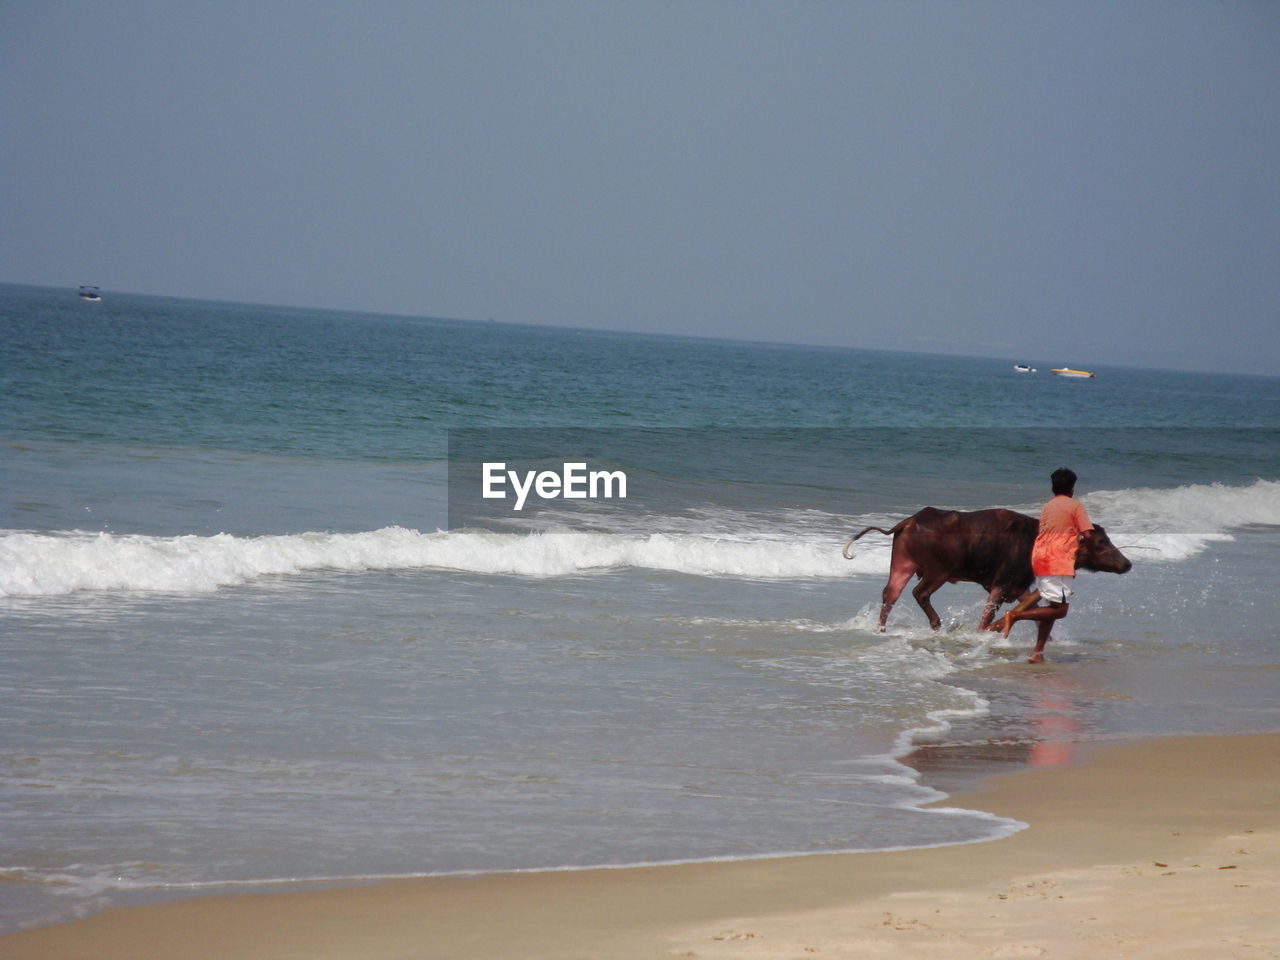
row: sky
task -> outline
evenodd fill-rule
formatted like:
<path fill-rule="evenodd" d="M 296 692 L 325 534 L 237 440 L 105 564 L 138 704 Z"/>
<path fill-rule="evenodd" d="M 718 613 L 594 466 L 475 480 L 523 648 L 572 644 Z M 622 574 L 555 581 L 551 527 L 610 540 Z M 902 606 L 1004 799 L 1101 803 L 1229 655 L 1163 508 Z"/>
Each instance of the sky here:
<path fill-rule="evenodd" d="M 886 0 L 433 2 L 0 0 L 0 281 L 350 310 L 1025 359 L 1072 366 L 1123 365 L 1276 374 L 1280 354 L 1280 2 Z"/>

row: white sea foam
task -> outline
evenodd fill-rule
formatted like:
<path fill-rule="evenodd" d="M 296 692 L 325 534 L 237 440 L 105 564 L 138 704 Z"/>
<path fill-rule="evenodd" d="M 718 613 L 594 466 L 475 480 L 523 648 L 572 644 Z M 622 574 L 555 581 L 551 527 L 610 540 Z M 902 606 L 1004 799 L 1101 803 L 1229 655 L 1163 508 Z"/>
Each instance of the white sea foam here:
<path fill-rule="evenodd" d="M 1111 540 L 1123 549 L 1127 547 L 1142 548 L 1131 558 L 1143 561 L 1179 561 L 1200 553 L 1213 542 L 1234 539 L 1228 531 L 1255 525 L 1280 526 L 1280 481 L 1258 480 L 1249 485 L 1236 487 L 1216 483 L 1192 485 L 1166 489 L 1140 488 L 1093 492 L 1082 498 L 1094 520 L 1107 526 Z"/>
<path fill-rule="evenodd" d="M 353 571 L 432 568 L 487 574 L 552 577 L 631 568 L 662 570 L 696 575 L 778 579 L 846 576 L 880 571 L 883 565 L 872 558 L 854 564 L 842 559 L 837 543 L 750 543 L 689 536 L 627 536 L 608 533 L 554 532 L 515 534 L 474 531 L 424 533 L 396 526 L 373 531 L 349 534 L 313 533 L 245 538 L 227 535 L 162 537 L 75 533 L 55 534 L 11 533 L 0 538 L 0 596 L 49 596 L 81 591 L 205 592 L 266 577 L 324 570 Z"/>
<path fill-rule="evenodd" d="M 748 530 L 732 537 L 677 533 L 540 531 L 528 533 L 465 531 L 425 533 L 396 526 L 359 533 L 314 533 L 252 537 L 226 535 L 161 537 L 70 532 L 51 534 L 12 532 L 0 537 L 0 596 L 54 596 L 80 591 L 205 592 L 269 577 L 327 570 L 352 571 L 432 568 L 465 572 L 553 578 L 631 568 L 670 571 L 698 576 L 773 579 L 836 578 L 857 575 L 883 575 L 888 569 L 890 541 L 882 536 L 859 541 L 851 561 L 841 557 L 838 537 L 825 541 L 799 536 L 791 540 L 751 539 Z M 1092 517 L 1106 524 L 1116 545 L 1143 548 L 1138 560 L 1177 561 L 1199 553 L 1215 540 L 1232 539 L 1229 530 L 1256 524 L 1280 525 L 1280 482 L 1259 480 L 1249 486 L 1197 485 L 1162 490 L 1150 488 L 1094 492 L 1086 498 Z"/>

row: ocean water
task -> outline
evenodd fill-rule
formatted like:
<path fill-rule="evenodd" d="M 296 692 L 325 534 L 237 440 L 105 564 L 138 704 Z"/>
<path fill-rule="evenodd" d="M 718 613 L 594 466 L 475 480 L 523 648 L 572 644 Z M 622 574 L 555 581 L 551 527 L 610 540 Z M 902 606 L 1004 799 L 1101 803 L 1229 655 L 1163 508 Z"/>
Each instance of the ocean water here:
<path fill-rule="evenodd" d="M 1017 374 L 1006 361 L 651 336 L 115 295 L 91 305 L 62 290 L 0 285 L 4 495 L 0 508 L 0 929 L 54 922 L 119 903 L 292 882 L 830 852 L 985 841 L 1023 825 L 945 803 L 945 791 L 986 770 L 1070 762 L 1082 743 L 1135 735 L 1280 730 L 1280 605 L 1274 583 L 1280 532 L 1280 379 L 1111 368 L 1077 356 L 1025 357 L 1044 373 Z M 1136 565 L 1129 575 L 1087 574 L 1041 668 L 1024 664 L 1033 628 L 1021 625 L 1007 641 L 975 630 L 984 592 L 974 584 L 947 585 L 933 597 L 945 623 L 935 634 L 905 593 L 882 635 L 874 630 L 889 554 L 889 538 L 870 533 L 845 561 L 845 539 L 866 525 L 888 525 L 922 507 L 1039 509 L 1051 470 L 1066 462 L 1080 474 L 1080 498 Z M 627 499 L 535 498 L 523 511 L 477 495 L 481 462 L 545 466 L 579 459 L 627 473 Z M 1095 369 L 1094 381 L 1054 378 L 1046 370 L 1063 365 Z"/>

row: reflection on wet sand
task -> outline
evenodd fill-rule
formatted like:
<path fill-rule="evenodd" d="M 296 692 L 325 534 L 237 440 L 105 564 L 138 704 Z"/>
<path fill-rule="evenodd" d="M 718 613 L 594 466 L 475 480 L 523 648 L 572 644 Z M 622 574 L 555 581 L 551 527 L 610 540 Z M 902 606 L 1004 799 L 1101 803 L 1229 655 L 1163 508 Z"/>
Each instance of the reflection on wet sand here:
<path fill-rule="evenodd" d="M 901 761 L 920 772 L 925 783 L 949 793 L 970 788 L 984 776 L 1011 772 L 1019 767 L 1049 768 L 1069 765 L 1079 760 L 1084 728 L 1082 721 L 1088 702 L 1097 694 L 1082 687 L 1077 677 L 1038 670 L 1034 676 L 1020 678 L 1019 711 L 1006 717 L 1001 729 L 990 730 L 991 717 L 978 721 L 985 736 L 980 739 L 967 739 L 961 729 L 948 730 L 937 742 L 922 741 Z"/>

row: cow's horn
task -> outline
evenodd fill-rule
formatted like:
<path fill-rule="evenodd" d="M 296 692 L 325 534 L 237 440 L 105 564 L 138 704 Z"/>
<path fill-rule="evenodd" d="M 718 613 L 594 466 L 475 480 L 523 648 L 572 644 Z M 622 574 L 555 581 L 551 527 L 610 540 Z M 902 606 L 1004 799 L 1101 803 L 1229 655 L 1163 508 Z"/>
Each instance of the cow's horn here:
<path fill-rule="evenodd" d="M 852 536 L 844 545 L 841 552 L 843 557 L 848 560 L 852 560 L 853 556 L 848 551 L 850 546 L 857 538 Z"/>

